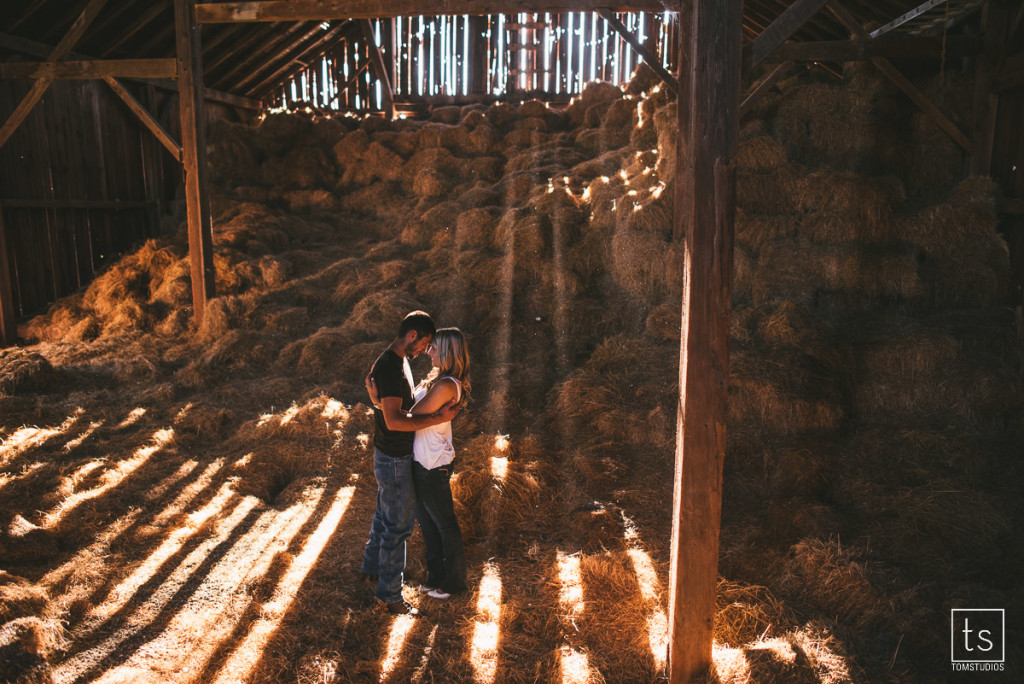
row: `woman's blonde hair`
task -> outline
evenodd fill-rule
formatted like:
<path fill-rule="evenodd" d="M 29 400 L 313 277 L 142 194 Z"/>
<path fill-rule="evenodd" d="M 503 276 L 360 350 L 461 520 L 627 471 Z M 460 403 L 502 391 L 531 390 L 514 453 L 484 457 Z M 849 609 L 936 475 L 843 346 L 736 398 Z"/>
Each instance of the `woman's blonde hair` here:
<path fill-rule="evenodd" d="M 451 377 L 459 381 L 461 388 L 460 405 L 465 406 L 471 391 L 470 370 L 470 362 L 467 346 L 464 335 L 457 327 L 438 329 L 433 338 L 433 343 L 438 353 L 438 366 L 434 368 L 424 381 L 429 388 L 438 378 Z"/>

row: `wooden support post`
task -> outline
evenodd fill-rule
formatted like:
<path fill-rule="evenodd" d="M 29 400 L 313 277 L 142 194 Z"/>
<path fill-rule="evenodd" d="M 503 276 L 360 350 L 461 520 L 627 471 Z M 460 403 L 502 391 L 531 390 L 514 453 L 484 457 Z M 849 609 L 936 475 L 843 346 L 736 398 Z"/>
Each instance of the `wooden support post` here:
<path fill-rule="evenodd" d="M 983 7 L 982 24 L 984 45 L 982 53 L 975 62 L 975 87 L 973 105 L 973 128 L 974 144 L 969 163 L 969 172 L 973 175 L 988 175 L 991 171 L 994 136 L 1000 95 L 995 90 L 996 71 L 1004 48 L 1003 37 L 1009 19 L 1009 6 L 1000 0 L 991 0 Z"/>
<path fill-rule="evenodd" d="M 973 146 L 971 140 L 922 93 L 885 58 L 872 58 L 871 62 L 912 100 L 938 126 L 953 138 L 968 153 L 972 152 Z M 829 7 L 835 16 L 842 22 L 855 38 L 866 40 L 870 39 L 868 33 L 846 9 L 836 0 L 831 0 Z"/>
<path fill-rule="evenodd" d="M 386 116 L 389 120 L 395 118 L 395 112 L 393 92 L 390 76 L 390 69 L 387 67 L 379 47 L 376 42 L 371 24 L 368 19 L 363 19 L 358 22 L 367 46 L 369 60 L 381 83 L 383 100 L 382 105 Z"/>
<path fill-rule="evenodd" d="M 0 207 L 0 346 L 11 346 L 17 342 L 17 330 L 13 299 L 13 286 L 10 274 L 10 268 L 8 259 L 7 242 L 3 218 L 2 207 Z"/>
<path fill-rule="evenodd" d="M 194 0 L 174 0 L 182 150 L 186 198 L 194 317 L 197 327 L 201 325 L 207 301 L 215 295 L 212 237 L 212 226 L 207 181 L 205 125 L 199 26 L 193 20 Z"/>
<path fill-rule="evenodd" d="M 694 0 L 689 33 L 681 34 L 680 62 L 689 68 L 690 172 L 683 174 L 684 159 L 677 160 L 677 181 L 688 184 L 688 203 L 680 212 L 689 218 L 686 240 L 679 380 L 680 400 L 677 422 L 677 443 L 669 608 L 669 681 L 675 684 L 690 682 L 712 669 L 713 623 L 715 614 L 723 463 L 725 450 L 728 374 L 728 351 L 735 200 L 735 157 L 738 141 L 741 64 L 742 0 Z"/>
<path fill-rule="evenodd" d="M 49 55 L 47 61 L 58 61 L 68 55 L 107 0 L 91 0 L 62 39 Z M 25 96 L 5 123 L 0 128 L 0 148 L 4 144 L 23 121 L 42 97 L 52 80 L 48 78 L 40 78 L 35 83 L 29 93 Z"/>

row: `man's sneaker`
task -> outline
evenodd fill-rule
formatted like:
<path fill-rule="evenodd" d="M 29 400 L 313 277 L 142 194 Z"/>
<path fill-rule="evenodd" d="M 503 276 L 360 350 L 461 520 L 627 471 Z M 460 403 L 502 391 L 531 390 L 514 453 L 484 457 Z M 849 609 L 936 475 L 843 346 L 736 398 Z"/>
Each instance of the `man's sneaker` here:
<path fill-rule="evenodd" d="M 431 592 L 436 590 L 437 588 L 426 585 L 420 585 L 418 589 L 419 593 L 424 594 L 428 594 Z"/>
<path fill-rule="evenodd" d="M 426 594 L 430 597 L 440 600 L 446 600 L 450 598 L 452 594 L 445 592 L 439 588 L 431 590 Z"/>
<path fill-rule="evenodd" d="M 418 615 L 418 610 L 403 599 L 400 599 L 396 601 L 384 604 L 386 610 L 389 614 L 400 615 Z"/>

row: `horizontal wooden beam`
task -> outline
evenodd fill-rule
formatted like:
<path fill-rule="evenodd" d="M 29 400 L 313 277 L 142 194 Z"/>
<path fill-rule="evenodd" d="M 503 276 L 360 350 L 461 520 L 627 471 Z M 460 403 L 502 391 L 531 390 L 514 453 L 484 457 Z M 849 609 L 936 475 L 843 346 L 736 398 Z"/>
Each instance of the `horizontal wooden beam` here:
<path fill-rule="evenodd" d="M 749 63 L 745 66 L 749 69 L 761 63 L 809 19 L 814 15 L 826 4 L 827 0 L 796 0 L 784 11 L 751 43 L 749 50 Z"/>
<path fill-rule="evenodd" d="M 947 36 L 944 45 L 942 36 L 930 37 L 889 37 L 870 40 L 791 42 L 782 45 L 764 59 L 765 63 L 800 62 L 846 62 L 871 60 L 876 58 L 917 59 L 954 58 L 977 56 L 981 52 L 983 43 L 978 36 Z"/>
<path fill-rule="evenodd" d="M 172 58 L 157 59 L 94 60 L 84 61 L 13 62 L 0 64 L 0 78 L 9 79 L 35 79 L 46 78 L 54 80 L 65 79 L 103 79 L 108 77 L 141 79 L 146 78 L 176 78 L 177 74 L 176 60 Z"/>
<path fill-rule="evenodd" d="M 400 16 L 469 14 L 473 15 L 530 12 L 594 11 L 601 9 L 624 12 L 641 11 L 663 12 L 677 10 L 679 3 L 675 0 L 619 0 L 480 0 L 264 0 L 253 2 L 197 3 L 195 7 L 196 20 L 200 23 L 299 21 L 341 19 L 368 19 Z"/>
<path fill-rule="evenodd" d="M 53 200 L 13 199 L 0 199 L 0 206 L 5 208 L 38 209 L 85 210 L 110 210 L 133 209 L 149 209 L 157 204 L 152 201 L 96 200 L 63 200 L 57 199 Z"/>
<path fill-rule="evenodd" d="M 3 33 L 0 33 L 0 47 L 28 56 L 46 59 L 53 48 L 41 43 Z M 232 94 L 205 88 L 204 92 L 205 100 L 219 102 L 242 108 L 257 111 L 263 109 L 260 101 Z M 177 92 L 177 82 L 171 78 L 152 79 L 123 77 L 127 80 L 141 82 L 164 90 Z M 68 55 L 77 61 L 98 61 L 88 56 L 73 52 Z"/>

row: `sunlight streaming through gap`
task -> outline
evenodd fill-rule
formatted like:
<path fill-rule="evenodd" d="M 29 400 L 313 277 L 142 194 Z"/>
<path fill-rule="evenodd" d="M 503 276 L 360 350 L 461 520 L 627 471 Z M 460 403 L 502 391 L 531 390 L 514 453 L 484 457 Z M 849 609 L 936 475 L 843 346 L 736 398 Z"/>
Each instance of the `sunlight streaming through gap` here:
<path fill-rule="evenodd" d="M 487 563 L 479 586 L 477 604 L 477 618 L 474 622 L 470 658 L 474 671 L 474 682 L 490 684 L 495 681 L 497 674 L 497 662 L 500 633 L 499 623 L 501 615 L 502 583 L 497 567 L 492 563 Z"/>
<path fill-rule="evenodd" d="M 558 550 L 557 557 L 558 571 L 560 584 L 559 599 L 561 606 L 567 617 L 571 620 L 581 614 L 584 608 L 583 587 L 580 569 L 581 560 L 579 554 L 567 555 Z"/>
<path fill-rule="evenodd" d="M 508 467 L 508 455 L 503 456 L 492 456 L 491 461 L 491 470 L 492 476 L 500 482 L 504 481 L 507 475 Z M 510 445 L 509 435 L 504 435 L 498 434 L 495 439 L 495 447 L 497 451 L 503 454 L 507 453 Z"/>
<path fill-rule="evenodd" d="M 158 430 L 152 435 L 150 443 L 137 449 L 131 458 L 120 462 L 101 476 L 101 484 L 89 490 L 72 494 L 50 511 L 43 516 L 42 528 L 51 528 L 65 516 L 84 502 L 100 496 L 117 485 L 147 462 L 151 456 L 172 441 L 174 437 L 174 432 L 172 428 Z"/>
<path fill-rule="evenodd" d="M 81 550 L 63 564 L 43 577 L 39 584 L 52 587 L 77 571 L 86 570 L 90 560 L 104 554 L 112 541 L 150 510 L 149 506 L 135 508 L 112 524 L 99 535 L 92 544 Z M 216 461 L 208 466 L 195 482 L 183 491 L 149 523 L 154 526 L 159 525 L 161 515 L 175 515 L 201 491 L 209 485 L 210 477 L 222 466 L 222 461 Z M 197 461 L 190 461 L 181 465 L 177 471 L 160 482 L 147 493 L 145 499 L 147 504 L 154 504 L 173 486 L 192 473 L 198 466 Z"/>
<path fill-rule="evenodd" d="M 667 659 L 668 631 L 668 621 L 666 612 L 662 605 L 662 586 L 659 580 L 652 560 L 646 552 L 639 548 L 632 548 L 628 551 L 642 596 L 647 606 L 648 614 L 647 621 L 649 646 L 656 666 L 659 671 L 665 667 Z"/>
<path fill-rule="evenodd" d="M 41 428 L 33 426 L 25 426 L 16 430 L 0 442 L 0 466 L 4 466 L 13 459 L 30 449 L 40 446 L 56 435 L 68 432 L 85 410 L 78 407 L 70 416 L 58 426 L 50 428 Z"/>
<path fill-rule="evenodd" d="M 338 491 L 330 508 L 313 533 L 306 539 L 300 552 L 291 562 L 276 586 L 270 600 L 261 607 L 258 620 L 252 626 L 242 642 L 234 651 L 231 657 L 218 671 L 218 681 L 245 681 L 259 660 L 260 656 L 297 596 L 302 584 L 341 521 L 351 501 L 355 487 L 349 486 Z"/>
<path fill-rule="evenodd" d="M 416 622 L 415 615 L 400 615 L 394 619 L 389 633 L 384 656 L 381 662 L 381 668 L 379 681 L 383 682 L 387 680 L 389 676 L 398 664 L 408 636 Z"/>
<path fill-rule="evenodd" d="M 422 682 L 427 672 L 435 642 L 438 629 L 438 625 L 435 623 L 429 635 L 421 656 L 419 665 L 410 678 L 411 682 L 415 683 Z M 433 675 L 431 679 L 433 682 Z"/>
<path fill-rule="evenodd" d="M 105 423 L 101 419 L 100 421 L 92 422 L 89 425 L 81 434 L 65 443 L 62 448 L 65 453 L 69 453 L 80 445 L 98 429 Z"/>
<path fill-rule="evenodd" d="M 560 674 L 559 681 L 563 684 L 586 684 L 592 681 L 592 673 L 587 655 L 564 645 L 559 650 L 559 666 Z"/>

